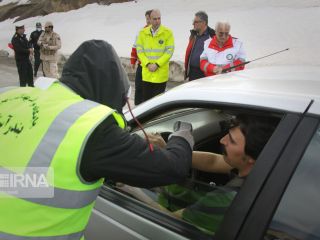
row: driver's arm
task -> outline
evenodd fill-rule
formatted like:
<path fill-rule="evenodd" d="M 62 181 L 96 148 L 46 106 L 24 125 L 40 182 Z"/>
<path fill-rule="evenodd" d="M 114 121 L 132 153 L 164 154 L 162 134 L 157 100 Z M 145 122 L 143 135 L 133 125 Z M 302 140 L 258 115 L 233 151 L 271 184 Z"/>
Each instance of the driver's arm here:
<path fill-rule="evenodd" d="M 209 152 L 197 151 L 193 151 L 192 160 L 192 167 L 195 169 L 207 172 L 222 173 L 229 173 L 232 168 L 230 165 L 225 162 L 222 155 Z M 148 134 L 149 140 L 152 144 L 156 145 L 162 148 L 165 148 L 166 144 L 166 143 L 160 134 Z"/>
<path fill-rule="evenodd" d="M 195 151 L 193 151 L 192 160 L 192 167 L 198 170 L 204 171 L 206 172 L 225 173 L 229 173 L 232 168 L 230 165 L 225 162 L 222 155 L 209 152 Z"/>

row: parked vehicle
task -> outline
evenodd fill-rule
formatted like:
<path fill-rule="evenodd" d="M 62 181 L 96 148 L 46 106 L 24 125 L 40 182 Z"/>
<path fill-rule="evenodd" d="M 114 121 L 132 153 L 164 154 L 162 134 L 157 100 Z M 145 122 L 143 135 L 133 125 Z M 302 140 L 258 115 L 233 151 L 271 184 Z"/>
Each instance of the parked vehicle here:
<path fill-rule="evenodd" d="M 192 123 L 195 137 L 195 150 L 216 152 L 220 152 L 219 140 L 223 134 L 220 123 L 239 113 L 248 113 L 279 118 L 279 123 L 271 138 L 258 158 L 254 167 L 226 213 L 218 231 L 211 235 L 190 224 L 155 209 L 118 190 L 111 181 L 107 181 L 101 191 L 86 232 L 86 239 L 102 240 L 107 239 L 214 239 L 232 240 L 237 239 L 245 240 L 252 239 L 299 239 L 320 240 L 320 224 L 318 210 L 320 206 L 320 188 L 317 180 L 320 173 L 320 69 L 316 67 L 279 66 L 244 70 L 198 80 L 181 85 L 136 107 L 132 110 L 147 132 L 160 132 L 165 137 L 172 132 L 173 124 L 178 120 Z M 225 183 L 226 176 L 193 170 L 184 186 L 191 191 L 203 190 L 207 191 Z M 142 135 L 141 131 L 127 112 L 126 117 L 132 132 Z M 151 195 L 155 193 L 154 189 L 143 189 Z"/>

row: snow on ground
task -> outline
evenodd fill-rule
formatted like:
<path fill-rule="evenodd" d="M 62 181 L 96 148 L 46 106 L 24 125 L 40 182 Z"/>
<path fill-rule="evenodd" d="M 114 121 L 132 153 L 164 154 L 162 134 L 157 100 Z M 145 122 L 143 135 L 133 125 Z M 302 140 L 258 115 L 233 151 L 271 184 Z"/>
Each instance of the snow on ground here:
<path fill-rule="evenodd" d="M 159 8 L 162 14 L 162 24 L 172 29 L 175 37 L 175 50 L 172 60 L 183 61 L 193 18 L 196 11 L 203 10 L 209 14 L 209 24 L 212 28 L 217 21 L 228 21 L 231 25 L 231 34 L 243 41 L 247 54 L 247 61 L 289 47 L 289 51 L 256 62 L 248 65 L 250 68 L 258 66 L 269 65 L 320 65 L 320 46 L 320 0 L 231 0 L 225 1 L 203 0 L 199 1 L 191 0 L 173 0 L 167 1 L 145 0 L 138 0 L 137 3 L 131 2 L 118 4 L 106 5 L 91 4 L 80 9 L 62 13 L 55 13 L 42 17 L 33 17 L 13 24 L 13 19 L 0 22 L 0 49 L 8 50 L 7 45 L 14 32 L 14 26 L 25 24 L 27 36 L 35 29 L 35 23 L 39 21 L 43 23 L 48 20 L 54 22 L 54 31 L 60 34 L 62 41 L 61 54 L 70 55 L 83 41 L 91 39 L 103 39 L 111 43 L 121 57 L 130 57 L 131 46 L 139 29 L 144 25 L 144 14 L 147 9 Z"/>
<path fill-rule="evenodd" d="M 23 4 L 25 4 L 29 2 L 31 0 L 1 0 L 0 2 L 0 6 L 1 6 L 11 3 L 17 3 L 18 5 Z"/>

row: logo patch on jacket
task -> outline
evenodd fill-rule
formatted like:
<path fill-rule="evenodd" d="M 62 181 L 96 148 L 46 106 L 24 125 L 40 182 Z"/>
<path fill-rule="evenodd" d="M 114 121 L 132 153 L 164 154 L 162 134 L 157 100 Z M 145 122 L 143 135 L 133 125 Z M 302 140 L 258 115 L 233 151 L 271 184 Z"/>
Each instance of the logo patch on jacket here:
<path fill-rule="evenodd" d="M 7 103 L 16 102 L 20 105 L 25 104 L 23 105 L 31 111 L 29 117 L 21 116 L 23 114 L 13 108 L 10 114 L 0 113 L 0 134 L 6 135 L 9 134 L 14 134 L 16 137 L 24 131 L 22 130 L 33 128 L 37 123 L 39 119 L 39 107 L 36 103 L 34 99 L 27 95 L 22 94 L 22 95 L 16 97 L 0 100 L 0 105 L 5 106 Z M 17 119 L 24 119 L 20 120 Z"/>
<path fill-rule="evenodd" d="M 233 55 L 231 54 L 227 54 L 226 57 L 227 60 L 232 60 L 233 59 Z"/>
<path fill-rule="evenodd" d="M 159 40 L 159 44 L 163 44 L 165 42 L 163 40 Z"/>

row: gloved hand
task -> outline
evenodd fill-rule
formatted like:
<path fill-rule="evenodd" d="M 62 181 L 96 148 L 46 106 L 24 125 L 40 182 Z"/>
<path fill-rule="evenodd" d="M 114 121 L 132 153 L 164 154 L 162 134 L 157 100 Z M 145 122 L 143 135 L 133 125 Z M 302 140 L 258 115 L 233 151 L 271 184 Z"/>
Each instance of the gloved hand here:
<path fill-rule="evenodd" d="M 168 139 L 170 140 L 170 138 L 175 136 L 177 137 L 181 137 L 185 139 L 189 144 L 191 149 L 193 149 L 194 143 L 194 139 L 192 134 L 193 128 L 192 129 L 192 124 L 186 122 L 178 121 L 174 124 L 174 132 L 170 135 Z"/>

